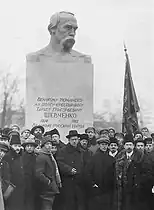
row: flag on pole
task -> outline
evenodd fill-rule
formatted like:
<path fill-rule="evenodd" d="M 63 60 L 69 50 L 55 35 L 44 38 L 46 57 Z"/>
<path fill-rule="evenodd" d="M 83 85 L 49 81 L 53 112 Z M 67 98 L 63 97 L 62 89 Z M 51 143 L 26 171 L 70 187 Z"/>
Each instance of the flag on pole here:
<path fill-rule="evenodd" d="M 124 48 L 126 59 L 125 71 L 124 84 L 124 89 L 123 106 L 123 115 L 122 128 L 122 132 L 127 133 L 133 133 L 137 130 L 139 129 L 137 114 L 140 110 L 138 103 L 132 78 L 131 73 L 131 71 L 129 59 L 127 52 L 126 46 L 124 44 Z"/>

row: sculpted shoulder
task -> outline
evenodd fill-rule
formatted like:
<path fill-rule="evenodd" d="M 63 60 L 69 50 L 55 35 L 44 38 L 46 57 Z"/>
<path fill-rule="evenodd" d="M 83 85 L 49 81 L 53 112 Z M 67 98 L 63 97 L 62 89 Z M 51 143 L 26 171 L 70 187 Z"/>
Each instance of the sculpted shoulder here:
<path fill-rule="evenodd" d="M 78 57 L 79 59 L 83 59 L 85 63 L 92 63 L 91 58 L 91 56 L 81 53 L 75 50 L 73 50 L 72 49 L 71 54 L 73 57 Z"/>
<path fill-rule="evenodd" d="M 63 62 L 67 61 L 69 62 L 73 61 L 77 61 L 81 60 L 79 61 L 86 63 L 91 63 L 91 57 L 87 55 L 74 50 L 71 51 L 69 55 L 68 53 L 68 57 L 67 57 L 63 54 L 56 55 L 56 54 L 50 52 L 48 47 L 46 47 L 44 48 L 39 50 L 35 52 L 31 53 L 26 56 L 27 61 L 34 62 L 39 62 L 40 60 L 40 56 L 50 57 L 52 59 L 59 62 Z"/>
<path fill-rule="evenodd" d="M 33 62 L 39 61 L 39 57 L 40 55 L 44 55 L 46 53 L 47 49 L 47 47 L 45 47 L 41 49 L 35 52 L 34 52 L 27 54 L 26 59 L 28 61 L 33 61 L 31 62 L 35 61 Z"/>

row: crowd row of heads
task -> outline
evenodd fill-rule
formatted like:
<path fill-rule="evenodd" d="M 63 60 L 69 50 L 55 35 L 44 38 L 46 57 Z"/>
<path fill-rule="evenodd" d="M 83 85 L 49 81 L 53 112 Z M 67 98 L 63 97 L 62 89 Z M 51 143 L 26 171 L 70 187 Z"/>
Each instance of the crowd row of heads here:
<path fill-rule="evenodd" d="M 131 143 L 136 146 L 143 147 L 147 146 L 152 147 L 153 143 L 154 133 L 150 134 L 148 128 L 144 127 L 139 131 L 137 131 L 133 134 L 131 134 L 117 133 L 115 129 L 113 128 L 108 128 L 102 129 L 99 131 L 97 130 L 93 127 L 87 127 L 89 128 L 85 129 L 85 133 L 79 134 L 77 130 L 70 130 L 67 136 L 66 137 L 70 143 L 74 146 L 78 144 L 80 141 L 82 145 L 86 147 L 90 142 L 94 140 L 99 144 L 104 144 L 115 147 L 119 147 L 126 144 Z M 60 141 L 60 134 L 58 130 L 56 128 L 49 131 L 45 131 L 44 127 L 40 125 L 34 126 L 31 130 L 29 129 L 24 129 L 21 131 L 19 126 L 17 125 L 13 125 L 8 128 L 1 129 L 0 134 L 0 142 L 8 142 L 9 145 L 21 145 L 24 147 L 28 145 L 28 142 L 34 146 L 37 147 L 38 145 L 42 147 L 47 142 L 52 142 L 53 148 Z M 62 138 L 61 140 L 64 141 Z"/>

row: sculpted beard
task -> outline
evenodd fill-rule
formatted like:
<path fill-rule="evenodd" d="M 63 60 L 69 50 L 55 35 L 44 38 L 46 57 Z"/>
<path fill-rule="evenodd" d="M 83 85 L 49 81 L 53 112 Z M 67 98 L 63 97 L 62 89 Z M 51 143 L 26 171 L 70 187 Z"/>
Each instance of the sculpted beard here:
<path fill-rule="evenodd" d="M 69 52 L 72 48 L 75 43 L 75 39 L 71 36 L 69 36 L 65 37 L 65 38 L 61 40 L 61 45 L 63 46 L 63 50 L 66 52 Z"/>

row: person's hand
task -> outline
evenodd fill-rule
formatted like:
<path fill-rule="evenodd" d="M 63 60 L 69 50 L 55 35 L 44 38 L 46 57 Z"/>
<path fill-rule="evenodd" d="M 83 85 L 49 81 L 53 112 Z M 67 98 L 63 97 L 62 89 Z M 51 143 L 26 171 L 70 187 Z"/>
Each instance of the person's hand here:
<path fill-rule="evenodd" d="M 77 172 L 78 171 L 74 168 L 73 167 L 71 171 L 72 175 L 75 175 Z"/>
<path fill-rule="evenodd" d="M 152 192 L 154 195 L 154 187 L 153 185 Z"/>

